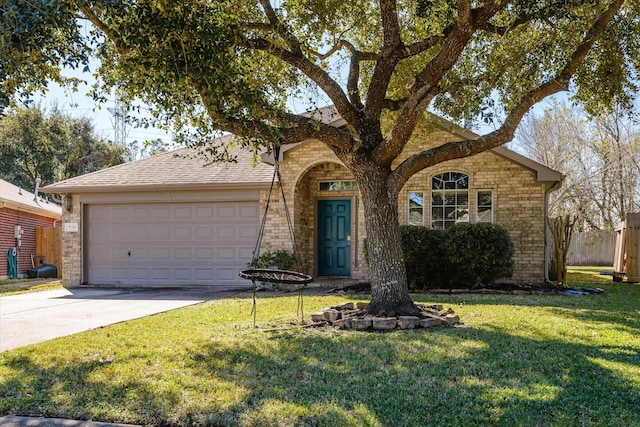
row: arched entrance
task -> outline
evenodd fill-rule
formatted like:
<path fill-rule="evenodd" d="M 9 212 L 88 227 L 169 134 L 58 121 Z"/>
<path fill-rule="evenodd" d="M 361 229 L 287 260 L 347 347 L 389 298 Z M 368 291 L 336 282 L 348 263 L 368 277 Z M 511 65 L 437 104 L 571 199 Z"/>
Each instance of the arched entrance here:
<path fill-rule="evenodd" d="M 353 277 L 362 256 L 357 252 L 361 250 L 358 240 L 358 205 L 359 193 L 356 184 L 348 170 L 338 163 L 325 162 L 315 165 L 307 170 L 296 183 L 295 198 L 295 213 L 294 218 L 296 234 L 301 252 L 307 255 L 307 261 L 315 277 Z"/>

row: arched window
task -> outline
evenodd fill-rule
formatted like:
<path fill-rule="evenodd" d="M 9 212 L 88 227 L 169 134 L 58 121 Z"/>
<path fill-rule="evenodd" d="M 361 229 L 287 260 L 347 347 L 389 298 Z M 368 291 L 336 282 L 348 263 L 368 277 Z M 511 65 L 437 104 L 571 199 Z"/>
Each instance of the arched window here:
<path fill-rule="evenodd" d="M 469 175 L 458 172 L 447 172 L 432 176 L 431 195 L 431 228 L 447 228 L 459 222 L 469 222 Z"/>

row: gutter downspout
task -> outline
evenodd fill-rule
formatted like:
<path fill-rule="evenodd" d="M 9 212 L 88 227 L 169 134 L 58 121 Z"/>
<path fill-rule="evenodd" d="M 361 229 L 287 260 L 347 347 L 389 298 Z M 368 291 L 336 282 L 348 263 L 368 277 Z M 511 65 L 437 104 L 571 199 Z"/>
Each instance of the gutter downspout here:
<path fill-rule="evenodd" d="M 549 198 L 551 193 L 559 189 L 562 184 L 562 180 L 556 182 L 550 187 L 545 191 L 544 204 L 544 277 L 545 283 L 550 283 L 549 275 L 550 255 L 548 248 L 549 248 L 549 241 L 550 239 L 548 226 L 549 210 Z M 564 179 L 564 174 L 561 178 Z"/>

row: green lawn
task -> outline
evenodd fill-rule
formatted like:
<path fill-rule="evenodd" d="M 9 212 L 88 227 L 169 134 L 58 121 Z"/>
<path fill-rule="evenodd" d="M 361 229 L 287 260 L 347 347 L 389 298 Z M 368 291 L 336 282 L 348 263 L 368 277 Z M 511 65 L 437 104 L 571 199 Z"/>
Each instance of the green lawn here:
<path fill-rule="evenodd" d="M 38 283 L 40 279 L 19 279 L 17 280 L 8 280 L 0 281 L 0 296 L 5 296 L 24 293 L 55 289 L 62 287 L 62 281 L 54 281 L 43 283 Z"/>
<path fill-rule="evenodd" d="M 211 302 L 7 352 L 0 354 L 0 414 L 38 415 L 157 425 L 364 426 L 470 426 L 474 425 L 537 426 L 640 426 L 640 284 L 612 283 L 597 283 L 607 294 L 578 297 L 509 295 L 415 295 L 417 301 L 453 307 L 465 324 L 454 328 L 373 333 L 334 330 L 330 328 L 280 328 L 296 320 L 296 296 L 264 297 L 257 299 L 257 329 L 252 328 L 251 298 L 233 298 Z M 305 313 L 353 298 L 334 296 L 305 296 Z M 594 285 L 593 271 L 571 271 L 582 281 L 573 285 Z"/>

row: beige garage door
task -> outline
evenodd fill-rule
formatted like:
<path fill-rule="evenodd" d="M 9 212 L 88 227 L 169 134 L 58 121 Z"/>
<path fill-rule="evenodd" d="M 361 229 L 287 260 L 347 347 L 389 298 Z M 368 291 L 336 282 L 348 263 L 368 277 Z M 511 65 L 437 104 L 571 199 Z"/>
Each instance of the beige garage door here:
<path fill-rule="evenodd" d="M 259 226 L 258 202 L 216 202 L 212 203 L 113 204 L 86 205 L 84 231 L 85 253 L 85 277 L 89 284 L 117 285 L 121 284 L 158 285 L 239 284 L 247 282 L 238 278 L 238 273 L 251 260 Z"/>

